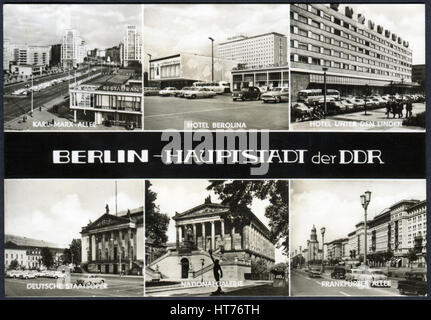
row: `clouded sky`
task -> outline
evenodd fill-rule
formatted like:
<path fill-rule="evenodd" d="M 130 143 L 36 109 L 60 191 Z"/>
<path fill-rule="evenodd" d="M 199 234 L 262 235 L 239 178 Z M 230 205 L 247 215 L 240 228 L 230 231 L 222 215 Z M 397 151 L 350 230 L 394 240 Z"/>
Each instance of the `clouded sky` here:
<path fill-rule="evenodd" d="M 77 5 L 29 4 L 8 4 L 3 6 L 4 28 L 4 38 L 11 39 L 11 43 L 26 43 L 36 45 L 49 45 L 61 43 L 64 29 L 77 29 L 80 33 L 81 37 L 87 42 L 88 49 L 99 48 L 106 48 L 118 45 L 122 41 L 126 31 L 126 24 L 137 25 L 138 30 L 142 30 L 142 6 L 129 4 L 117 5 Z"/>
<path fill-rule="evenodd" d="M 5 233 L 20 236 L 28 237 L 55 243 L 66 247 L 75 238 L 80 238 L 80 232 L 82 227 L 87 225 L 90 220 L 94 221 L 105 213 L 105 205 L 109 205 L 111 214 L 115 214 L 115 180 L 106 179 L 102 180 L 71 180 L 5 180 Z M 117 207 L 119 212 L 129 209 L 133 209 L 143 206 L 143 180 L 117 180 Z"/>
<path fill-rule="evenodd" d="M 213 192 L 209 192 L 205 189 L 210 183 L 206 180 L 151 180 L 152 190 L 157 193 L 157 200 L 156 202 L 159 207 L 161 212 L 166 214 L 170 217 L 174 216 L 176 211 L 180 213 L 204 203 L 205 198 L 210 194 L 212 202 L 217 203 L 221 202 Z M 269 204 L 268 200 L 262 201 L 257 199 L 253 201 L 251 208 L 252 212 L 268 227 L 268 220 L 264 215 L 265 209 Z M 176 240 L 175 222 L 171 218 L 168 231 L 168 242 L 175 242 Z M 276 249 L 276 262 L 286 262 L 286 256 L 282 256 L 281 251 L 282 250 Z"/>
<path fill-rule="evenodd" d="M 400 180 L 373 181 L 331 180 L 308 180 L 306 181 L 291 181 L 290 188 L 290 204 L 291 249 L 293 254 L 300 246 L 304 249 L 309 238 L 313 223 L 318 231 L 318 239 L 321 244 L 320 227 L 326 227 L 325 242 L 329 242 L 338 238 L 346 237 L 348 233 L 354 231 L 356 224 L 364 219 L 364 211 L 360 202 L 360 195 L 368 190 L 372 192 L 371 199 L 368 209 L 368 220 L 400 200 L 409 199 L 426 200 L 426 187 L 425 180 L 406 181 Z"/>

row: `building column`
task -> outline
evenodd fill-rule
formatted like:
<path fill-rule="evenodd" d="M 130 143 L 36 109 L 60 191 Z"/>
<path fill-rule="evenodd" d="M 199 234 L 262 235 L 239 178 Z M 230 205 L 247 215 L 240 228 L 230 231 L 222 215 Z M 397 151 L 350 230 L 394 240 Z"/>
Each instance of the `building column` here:
<path fill-rule="evenodd" d="M 235 250 L 234 241 L 235 228 L 232 224 L 231 231 L 231 250 Z"/>
<path fill-rule="evenodd" d="M 206 251 L 206 236 L 205 223 L 201 223 L 202 227 L 202 249 Z"/>
<path fill-rule="evenodd" d="M 222 219 L 220 220 L 221 226 L 221 239 L 224 240 L 225 231 L 224 220 Z"/>
<path fill-rule="evenodd" d="M 215 250 L 215 221 L 211 221 L 211 249 L 214 250 Z"/>
<path fill-rule="evenodd" d="M 74 109 L 74 123 L 78 122 L 77 121 L 76 109 L 75 111 Z"/>
<path fill-rule="evenodd" d="M 192 224 L 193 232 L 193 237 L 194 245 L 197 246 L 197 239 L 196 224 L 194 223 Z"/>
<path fill-rule="evenodd" d="M 177 224 L 176 229 L 176 248 L 178 252 L 179 246 L 179 240 L 180 242 L 179 235 L 180 237 L 179 232 L 179 227 Z"/>

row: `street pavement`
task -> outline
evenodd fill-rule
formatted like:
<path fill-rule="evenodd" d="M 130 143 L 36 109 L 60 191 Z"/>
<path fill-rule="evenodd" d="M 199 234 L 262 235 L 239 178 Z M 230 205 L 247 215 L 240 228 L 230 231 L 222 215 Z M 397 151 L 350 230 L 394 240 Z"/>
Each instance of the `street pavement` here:
<path fill-rule="evenodd" d="M 327 296 L 353 297 L 364 296 L 368 297 L 379 296 L 400 296 L 400 295 L 397 289 L 397 280 L 391 279 L 391 287 L 363 287 L 344 285 L 337 286 L 345 282 L 342 280 L 331 279 L 329 273 L 324 273 L 321 278 L 310 278 L 308 274 L 304 270 L 292 269 L 291 274 L 291 296 L 305 296 L 307 297 L 312 296 L 329 297 Z"/>
<path fill-rule="evenodd" d="M 289 291 L 288 287 L 272 287 L 272 281 L 252 281 L 246 280 L 241 287 L 223 287 L 224 294 L 217 296 L 289 296 Z M 212 287 L 191 287 L 185 288 L 180 285 L 175 286 L 170 286 L 167 288 L 156 288 L 154 287 L 146 289 L 146 296 L 151 297 L 204 297 L 213 296 L 212 293 L 218 288 Z"/>
<path fill-rule="evenodd" d="M 189 99 L 174 97 L 144 96 L 144 126 L 145 130 L 161 130 L 170 129 L 185 130 L 184 122 L 188 121 L 192 121 L 195 126 L 192 130 L 208 129 L 206 130 L 227 129 L 231 130 L 246 129 L 257 129 L 288 130 L 289 126 L 289 110 L 288 103 L 263 103 L 263 101 L 232 101 L 231 94 L 222 94 L 213 98 L 201 99 Z"/>
<path fill-rule="evenodd" d="M 424 131 L 424 128 L 408 126 L 403 126 L 402 121 L 406 118 L 393 118 L 392 114 L 387 119 L 386 108 L 381 108 L 379 109 L 371 110 L 367 111 L 367 115 L 362 111 L 352 113 L 340 114 L 332 116 L 328 116 L 326 119 L 316 120 L 311 120 L 299 122 L 295 122 L 291 124 L 292 130 L 301 131 L 316 130 L 339 131 L 347 130 L 350 131 Z M 424 112 L 426 110 L 425 103 L 413 103 L 413 114 Z"/>
<path fill-rule="evenodd" d="M 5 278 L 5 297 L 35 297 L 33 296 L 41 297 L 142 297 L 144 292 L 144 282 L 143 277 L 135 277 L 125 276 L 121 277 L 117 275 L 101 275 L 106 281 L 106 288 L 97 288 L 63 289 L 59 288 L 49 289 L 38 289 L 38 285 L 45 285 L 57 283 L 56 279 L 41 278 L 24 280 L 25 279 L 17 279 Z M 71 283 L 75 283 L 78 278 L 85 277 L 85 275 L 72 274 L 71 279 Z M 30 288 L 32 284 L 38 284 L 33 287 L 34 289 Z"/>

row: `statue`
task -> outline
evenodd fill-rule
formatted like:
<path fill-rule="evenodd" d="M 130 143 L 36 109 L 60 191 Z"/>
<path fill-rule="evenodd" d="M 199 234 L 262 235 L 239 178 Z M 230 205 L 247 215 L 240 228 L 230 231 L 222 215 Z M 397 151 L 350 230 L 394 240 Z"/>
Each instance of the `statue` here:
<path fill-rule="evenodd" d="M 193 242 L 194 238 L 193 240 L 193 232 L 191 227 L 189 226 L 186 231 L 186 240 L 192 242 Z"/>
<path fill-rule="evenodd" d="M 109 213 L 110 209 L 109 211 L 109 206 L 107 203 L 105 207 L 106 211 L 106 214 L 110 214 Z"/>

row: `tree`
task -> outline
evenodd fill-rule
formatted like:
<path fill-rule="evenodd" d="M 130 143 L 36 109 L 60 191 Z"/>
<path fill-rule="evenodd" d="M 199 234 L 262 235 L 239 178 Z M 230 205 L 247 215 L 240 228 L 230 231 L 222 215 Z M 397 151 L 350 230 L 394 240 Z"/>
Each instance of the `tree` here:
<path fill-rule="evenodd" d="M 81 249 L 82 245 L 81 243 L 81 239 L 73 239 L 69 246 L 69 248 L 66 248 L 63 253 L 64 253 L 64 263 L 68 263 L 66 264 L 72 263 L 76 265 L 80 264 L 82 259 L 81 256 Z"/>
<path fill-rule="evenodd" d="M 11 262 L 9 266 L 9 269 L 15 270 L 19 268 L 19 264 L 17 260 L 15 259 L 12 261 Z"/>
<path fill-rule="evenodd" d="M 409 249 L 407 253 L 407 258 L 409 261 L 410 266 L 412 266 L 412 263 L 418 259 L 418 257 L 416 251 L 413 249 Z"/>
<path fill-rule="evenodd" d="M 41 250 L 42 263 L 45 267 L 49 268 L 54 265 L 54 260 L 53 255 L 50 249 L 46 247 L 43 247 Z"/>
<path fill-rule="evenodd" d="M 270 204 L 265 211 L 265 215 L 269 220 L 270 234 L 270 238 L 273 243 L 278 243 L 279 247 L 283 247 L 283 253 L 287 254 L 289 246 L 289 213 L 288 209 L 289 201 L 289 194 L 288 181 L 282 180 L 237 180 L 231 181 L 221 180 L 211 181 L 206 190 L 212 190 L 218 195 L 223 204 L 230 207 L 228 219 L 236 228 L 240 230 L 249 223 L 252 216 L 250 207 L 254 199 L 269 200 Z"/>
<path fill-rule="evenodd" d="M 169 224 L 169 216 L 160 212 L 158 207 L 155 202 L 157 198 L 157 194 L 151 190 L 151 184 L 149 181 L 145 181 L 145 229 L 146 237 L 152 240 L 153 244 L 158 245 L 166 243 L 168 239 L 167 236 L 167 232 Z"/>
<path fill-rule="evenodd" d="M 251 273 L 254 274 L 261 274 L 265 273 L 269 271 L 268 268 L 267 264 L 265 260 L 260 258 L 255 258 L 257 259 L 252 259 L 251 264 Z"/>

